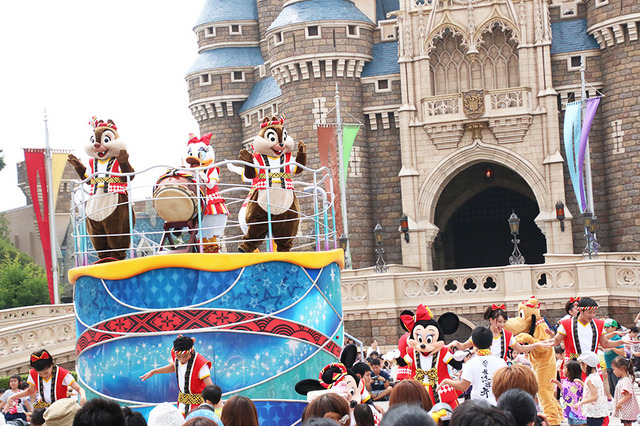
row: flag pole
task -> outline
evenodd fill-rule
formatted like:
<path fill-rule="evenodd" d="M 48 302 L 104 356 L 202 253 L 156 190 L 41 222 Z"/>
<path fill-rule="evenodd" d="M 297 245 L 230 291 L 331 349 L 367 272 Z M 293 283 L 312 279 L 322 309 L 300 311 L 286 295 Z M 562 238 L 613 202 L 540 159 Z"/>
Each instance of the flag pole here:
<path fill-rule="evenodd" d="M 341 196 L 341 204 L 343 228 L 343 233 L 347 238 L 347 246 L 345 254 L 345 269 L 351 269 L 352 265 L 350 251 L 350 241 L 348 229 L 347 216 L 346 187 L 346 172 L 343 161 L 344 156 L 343 149 L 343 134 L 340 110 L 340 96 L 337 82 L 336 85 L 335 97 L 336 103 L 336 126 L 338 143 L 339 165 L 339 184 Z"/>
<path fill-rule="evenodd" d="M 47 112 L 45 107 L 44 114 L 45 138 L 46 147 L 45 152 L 45 159 L 47 186 L 48 209 L 51 252 L 50 254 L 52 263 L 53 289 L 54 304 L 60 304 L 58 268 L 57 249 L 57 244 L 55 230 L 55 210 L 53 194 L 52 165 L 52 155 L 49 143 L 48 124 Z"/>

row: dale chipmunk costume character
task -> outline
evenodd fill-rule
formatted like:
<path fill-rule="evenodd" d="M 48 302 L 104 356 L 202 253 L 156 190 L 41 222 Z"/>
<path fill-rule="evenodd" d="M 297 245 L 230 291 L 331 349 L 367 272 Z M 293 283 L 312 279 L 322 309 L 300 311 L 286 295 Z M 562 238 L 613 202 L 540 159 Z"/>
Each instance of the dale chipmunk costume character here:
<path fill-rule="evenodd" d="M 403 327 L 410 333 L 405 342 L 406 347 L 399 348 L 402 354 L 406 350 L 405 362 L 411 367 L 413 378 L 425 385 L 433 404 L 444 402 L 455 408 L 458 404 L 458 392 L 450 386 L 437 386 L 445 379 L 450 379 L 448 364 L 460 371 L 465 353 L 461 351 L 451 354 L 448 347 L 444 341 L 444 334 L 454 334 L 460 325 L 458 316 L 450 312 L 445 313 L 436 321 L 429 308 L 422 304 L 417 307 L 416 313 L 406 310 L 401 313 L 400 319 Z"/>
<path fill-rule="evenodd" d="M 541 406 L 551 425 L 558 425 L 562 422 L 563 416 L 562 409 L 554 396 L 555 386 L 551 380 L 556 378 L 556 361 L 553 347 L 538 347 L 529 352 L 529 358 L 535 372 L 539 387 L 538 398 Z M 504 328 L 516 334 L 516 341 L 521 344 L 531 344 L 548 339 L 550 330 L 546 322 L 540 313 L 540 302 L 533 296 L 518 305 L 518 316 L 507 321 Z"/>
<path fill-rule="evenodd" d="M 115 123 L 110 119 L 106 122 L 99 120 L 94 116 L 89 124 L 93 127 L 93 133 L 85 147 L 85 151 L 90 157 L 88 170 L 73 154 L 69 154 L 68 161 L 74 168 L 79 177 L 83 180 L 95 174 L 87 183 L 90 187 L 90 196 L 85 205 L 85 209 L 88 234 L 99 258 L 98 263 L 125 259 L 130 243 L 130 226 L 128 189 L 127 178 L 122 176 L 114 176 L 110 173 L 133 173 L 134 169 L 130 165 L 125 143 L 120 138 Z M 135 223 L 135 215 L 131 222 Z"/>
<path fill-rule="evenodd" d="M 299 223 L 299 204 L 293 188 L 292 175 L 301 173 L 303 169 L 294 164 L 285 165 L 294 161 L 292 152 L 295 142 L 288 134 L 284 125 L 284 117 L 267 117 L 262 120 L 260 131 L 253 141 L 253 155 L 245 149 L 241 150 L 239 156 L 240 160 L 254 165 L 245 165 L 243 175 L 246 179 L 255 180 L 246 210 L 246 221 L 248 229 L 238 250 L 247 253 L 253 252 L 267 235 L 270 221 L 274 240 L 278 252 L 289 252 L 293 245 L 293 237 L 297 234 Z M 300 140 L 295 158 L 296 164 L 306 166 L 306 145 Z"/>
<path fill-rule="evenodd" d="M 226 225 L 229 213 L 224 200 L 219 191 L 218 184 L 220 180 L 220 171 L 219 167 L 212 167 L 199 173 L 200 182 L 204 184 L 206 188 L 206 205 L 201 224 L 202 232 L 202 241 L 205 253 L 217 253 L 221 250 L 218 242 L 221 237 Z M 210 144 L 210 140 L 213 134 L 209 133 L 199 138 L 193 134 L 189 134 L 189 139 L 187 145 L 187 156 L 185 161 L 192 167 L 205 167 L 209 166 L 215 162 L 215 153 Z"/>

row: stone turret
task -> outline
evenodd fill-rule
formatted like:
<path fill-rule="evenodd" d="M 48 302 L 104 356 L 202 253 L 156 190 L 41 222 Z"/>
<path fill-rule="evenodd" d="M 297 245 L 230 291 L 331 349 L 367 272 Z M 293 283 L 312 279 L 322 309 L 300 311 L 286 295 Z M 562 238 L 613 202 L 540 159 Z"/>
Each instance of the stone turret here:
<path fill-rule="evenodd" d="M 288 129 L 295 139 L 309 142 L 309 166 L 320 167 L 317 146 L 316 121 L 335 121 L 335 112 L 328 117 L 322 114 L 335 106 L 334 98 L 337 84 L 341 97 L 341 113 L 344 122 L 363 121 L 361 76 L 364 65 L 372 60 L 372 48 L 375 25 L 351 0 L 307 0 L 285 2 L 281 12 L 266 31 L 270 72 L 282 91 L 282 110 L 288 118 Z M 359 241 L 359 249 L 352 252 L 354 263 L 370 261 L 372 254 L 372 232 L 374 225 L 370 206 L 371 194 L 368 159 L 369 151 L 362 134 L 355 140 L 361 167 L 359 176 L 348 176 L 348 186 L 349 236 L 352 241 Z"/>
<path fill-rule="evenodd" d="M 596 215 L 607 214 L 605 221 L 608 225 L 609 237 L 609 251 L 640 251 L 640 222 L 638 218 L 640 211 L 640 177 L 637 160 L 640 148 L 640 128 L 637 124 L 640 117 L 640 106 L 637 101 L 640 96 L 640 87 L 634 79 L 640 72 L 640 44 L 638 31 L 640 23 L 640 3 L 615 0 L 589 0 L 587 4 L 588 33 L 595 37 L 601 49 L 601 63 L 606 65 L 602 83 L 605 96 L 601 101 L 600 112 L 602 125 L 604 166 L 602 170 L 606 184 L 606 211 L 596 211 Z"/>
<path fill-rule="evenodd" d="M 254 74 L 256 67 L 265 65 L 260 50 L 260 40 L 257 9 L 255 0 L 237 0 L 233 1 L 215 0 L 207 0 L 194 28 L 198 40 L 199 56 L 188 72 L 186 78 L 189 89 L 190 108 L 200 127 L 201 133 L 213 132 L 218 158 L 235 158 L 242 145 L 242 123 L 237 111 L 250 94 L 255 82 Z M 226 141 L 218 145 L 216 141 Z"/>

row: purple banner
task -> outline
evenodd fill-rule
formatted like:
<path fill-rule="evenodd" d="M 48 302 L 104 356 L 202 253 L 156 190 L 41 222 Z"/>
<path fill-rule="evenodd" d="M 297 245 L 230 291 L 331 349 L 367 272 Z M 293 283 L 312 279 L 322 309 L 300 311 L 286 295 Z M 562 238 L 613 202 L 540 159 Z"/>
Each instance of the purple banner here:
<path fill-rule="evenodd" d="M 590 98 L 586 100 L 586 111 L 581 133 L 579 149 L 579 160 L 578 158 L 580 186 L 581 191 L 584 191 L 583 176 L 585 153 L 587 148 L 587 143 L 590 131 L 596 111 L 600 101 L 600 97 L 596 97 L 594 98 Z M 583 192 L 581 195 L 582 211 L 586 210 L 587 205 L 586 202 L 586 198 Z"/>

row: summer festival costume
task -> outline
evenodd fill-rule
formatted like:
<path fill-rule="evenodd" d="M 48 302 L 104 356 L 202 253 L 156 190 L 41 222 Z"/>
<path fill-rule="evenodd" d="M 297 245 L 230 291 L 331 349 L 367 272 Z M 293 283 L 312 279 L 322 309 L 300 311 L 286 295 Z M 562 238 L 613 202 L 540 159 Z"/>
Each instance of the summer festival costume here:
<path fill-rule="evenodd" d="M 49 406 L 54 402 L 60 399 L 67 397 L 67 389 L 75 380 L 71 374 L 67 370 L 60 366 L 54 365 L 52 370 L 52 374 L 49 380 L 45 380 L 40 376 L 38 374 L 35 369 L 31 369 L 26 382 L 36 387 L 36 392 L 39 396 L 39 400 L 34 405 L 34 409 L 41 408 L 45 408 Z M 52 387 L 52 383 L 56 384 Z"/>
<path fill-rule="evenodd" d="M 596 352 L 600 341 L 600 337 L 604 332 L 604 320 L 595 319 L 587 324 L 583 324 L 575 317 L 571 317 L 560 321 L 557 332 L 565 336 L 564 340 L 565 350 L 565 361 L 577 358 L 582 352 L 589 351 Z"/>
<path fill-rule="evenodd" d="M 499 336 L 497 337 L 494 336 L 490 349 L 492 355 L 503 359 L 506 363 L 508 355 L 508 349 L 516 343 L 515 337 L 514 337 L 512 332 L 502 329 Z M 472 343 L 471 337 L 467 340 Z"/>
<path fill-rule="evenodd" d="M 202 392 L 206 386 L 203 380 L 210 375 L 211 362 L 198 353 L 194 351 L 191 357 L 186 364 L 181 364 L 177 358 L 172 348 L 171 353 L 172 360 L 175 366 L 176 376 L 178 382 L 179 392 L 178 400 L 179 408 L 183 414 L 188 414 L 190 409 L 198 406 L 204 402 L 201 395 Z"/>

